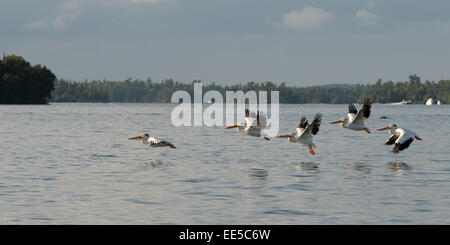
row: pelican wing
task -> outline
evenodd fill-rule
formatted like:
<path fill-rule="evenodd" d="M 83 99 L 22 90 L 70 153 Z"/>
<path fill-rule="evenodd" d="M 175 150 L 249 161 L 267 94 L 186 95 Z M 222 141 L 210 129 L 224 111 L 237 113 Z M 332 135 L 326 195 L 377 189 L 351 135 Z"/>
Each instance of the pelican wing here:
<path fill-rule="evenodd" d="M 393 134 L 391 134 L 388 140 L 385 144 L 386 145 L 390 145 L 394 144 L 397 139 L 398 139 L 399 135 L 400 134 L 395 133 Z"/>
<path fill-rule="evenodd" d="M 408 137 L 405 137 L 406 133 L 406 131 L 402 128 L 397 128 L 394 132 L 394 133 L 399 136 L 398 137 L 395 141 L 394 143 L 397 144 L 401 144 L 405 142 L 406 141 Z"/>
<path fill-rule="evenodd" d="M 251 117 L 245 117 L 245 126 L 248 128 L 252 126 L 256 126 L 253 124 L 256 124 L 256 119 L 255 119 Z"/>
<path fill-rule="evenodd" d="M 360 123 L 364 123 L 366 119 L 368 119 L 370 115 L 371 111 L 371 106 L 373 103 L 373 102 L 370 98 L 366 98 L 364 101 L 364 103 L 362 109 L 358 111 L 354 120 L 355 122 Z"/>
<path fill-rule="evenodd" d="M 305 129 L 307 127 L 308 123 L 308 120 L 307 122 L 306 117 L 301 117 L 300 123 L 299 123 L 298 127 L 301 128 Z"/>
<path fill-rule="evenodd" d="M 161 141 L 153 137 L 149 137 L 148 141 L 148 145 L 153 145 L 161 143 Z"/>
<path fill-rule="evenodd" d="M 348 119 L 348 122 L 353 122 L 356 116 L 357 112 L 355 105 L 352 103 L 350 103 L 348 107 L 348 111 L 347 115 Z"/>
<path fill-rule="evenodd" d="M 395 145 L 393 149 L 394 154 L 395 153 L 399 153 L 399 151 L 401 151 L 409 147 L 413 141 L 415 139 L 411 138 L 409 138 L 402 143 L 395 143 Z"/>
<path fill-rule="evenodd" d="M 252 111 L 252 112 L 249 113 L 249 116 L 255 121 L 252 121 L 252 126 L 256 126 L 260 128 L 264 128 L 266 126 L 267 122 L 267 118 L 265 114 L 261 111 L 259 111 L 256 113 Z"/>
<path fill-rule="evenodd" d="M 352 103 L 350 103 L 348 109 L 348 113 L 356 114 L 357 112 L 356 106 Z"/>
<path fill-rule="evenodd" d="M 304 131 L 303 135 L 307 135 L 308 133 L 312 138 L 312 135 L 316 135 L 318 133 L 322 118 L 322 116 L 320 113 L 316 113 L 316 114 L 312 123 L 307 126 Z"/>
<path fill-rule="evenodd" d="M 299 136 L 301 136 L 305 130 L 304 128 L 298 127 L 296 129 L 298 137 Z"/>

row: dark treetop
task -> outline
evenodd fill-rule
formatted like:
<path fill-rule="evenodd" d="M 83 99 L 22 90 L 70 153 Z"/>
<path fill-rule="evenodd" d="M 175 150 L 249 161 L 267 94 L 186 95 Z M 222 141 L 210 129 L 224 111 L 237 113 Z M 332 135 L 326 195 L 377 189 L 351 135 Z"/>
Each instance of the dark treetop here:
<path fill-rule="evenodd" d="M 0 104 L 46 104 L 54 88 L 54 82 L 57 78 L 49 69 L 44 66 L 38 65 L 33 66 L 20 56 L 11 55 L 5 56 L 5 54 L 0 62 Z"/>

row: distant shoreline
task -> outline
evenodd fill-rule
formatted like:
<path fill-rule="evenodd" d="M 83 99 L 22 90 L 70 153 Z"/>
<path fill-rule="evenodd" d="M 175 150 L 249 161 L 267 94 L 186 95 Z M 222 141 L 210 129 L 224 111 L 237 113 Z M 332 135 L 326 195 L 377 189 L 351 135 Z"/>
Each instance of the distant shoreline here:
<path fill-rule="evenodd" d="M 350 84 L 312 86 L 306 87 L 286 86 L 285 83 L 262 82 L 262 83 L 249 82 L 245 84 L 227 85 L 208 84 L 202 86 L 202 93 L 204 94 L 209 91 L 218 91 L 225 100 L 227 91 L 256 91 L 268 91 L 268 103 L 270 103 L 270 91 L 279 91 L 279 103 L 284 104 L 344 104 L 361 102 L 365 97 L 370 97 L 376 103 L 388 104 L 409 101 L 413 104 L 424 104 L 430 98 L 440 100 L 442 104 L 450 104 L 450 80 L 430 81 L 421 82 L 420 77 L 411 74 L 409 81 L 401 82 L 382 82 L 380 78 L 375 84 Z M 193 99 L 193 84 L 201 81 L 194 81 L 190 84 L 177 82 L 169 79 L 159 82 L 154 82 L 149 79 L 145 81 L 128 79 L 124 81 L 93 81 L 78 82 L 62 80 L 55 81 L 55 89 L 52 93 L 49 102 L 83 102 L 106 103 L 170 103 L 172 94 L 178 91 L 186 91 Z"/>

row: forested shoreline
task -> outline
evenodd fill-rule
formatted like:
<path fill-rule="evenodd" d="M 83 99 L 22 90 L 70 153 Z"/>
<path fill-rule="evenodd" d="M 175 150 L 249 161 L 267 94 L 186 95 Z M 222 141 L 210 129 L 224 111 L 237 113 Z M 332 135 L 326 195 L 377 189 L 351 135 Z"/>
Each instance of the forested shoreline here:
<path fill-rule="evenodd" d="M 61 79 L 57 80 L 53 72 L 44 66 L 38 65 L 32 65 L 20 56 L 12 55 L 4 55 L 0 63 L 0 104 L 45 104 L 49 102 L 104 102 L 127 103 L 170 103 L 172 94 L 176 91 L 186 91 L 193 97 L 194 83 L 198 82 L 184 83 L 168 79 L 159 82 L 155 82 L 150 79 L 145 80 L 134 80 L 130 78 L 124 81 L 89 81 L 80 82 Z M 441 80 L 437 82 L 427 80 L 423 83 L 418 75 L 409 75 L 408 80 L 396 82 L 390 81 L 383 82 L 380 78 L 375 84 L 358 84 L 354 85 L 342 84 L 302 87 L 288 86 L 284 83 L 266 82 L 257 83 L 252 81 L 245 84 L 225 85 L 220 85 L 213 83 L 203 86 L 202 90 L 203 94 L 212 90 L 220 92 L 225 100 L 225 91 L 279 91 L 279 102 L 289 104 L 316 103 L 325 103 L 336 104 L 357 102 L 366 97 L 371 97 L 375 103 L 394 103 L 404 100 L 421 105 L 430 98 L 445 104 L 450 104 L 450 80 Z"/>
<path fill-rule="evenodd" d="M 446 104 L 450 103 L 450 80 L 430 81 L 421 82 L 421 78 L 416 75 L 410 75 L 408 81 L 397 82 L 389 81 L 383 82 L 380 78 L 375 84 L 337 85 L 311 86 L 305 87 L 288 86 L 284 83 L 278 84 L 271 82 L 249 82 L 245 84 L 227 85 L 218 85 L 214 83 L 203 86 L 203 93 L 212 90 L 219 91 L 225 99 L 225 91 L 279 91 L 279 97 L 280 103 L 294 104 L 311 103 L 326 103 L 337 104 L 355 102 L 367 97 L 372 97 L 375 103 L 393 103 L 408 99 L 417 104 L 423 104 L 427 99 L 432 98 Z M 124 81 L 90 81 L 78 82 L 59 79 L 55 83 L 55 89 L 52 94 L 50 102 L 105 102 L 128 103 L 170 103 L 171 97 L 174 92 L 179 90 L 188 91 L 193 97 L 193 83 L 198 81 L 190 83 L 183 83 L 169 79 L 154 83 L 151 79 L 143 80 L 136 80 L 128 79 Z"/>

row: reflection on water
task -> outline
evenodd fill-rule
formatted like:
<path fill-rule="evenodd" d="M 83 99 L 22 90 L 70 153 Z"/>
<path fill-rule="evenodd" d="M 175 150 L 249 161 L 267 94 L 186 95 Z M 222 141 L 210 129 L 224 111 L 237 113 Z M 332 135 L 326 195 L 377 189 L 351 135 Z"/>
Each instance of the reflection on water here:
<path fill-rule="evenodd" d="M 319 171 L 319 164 L 314 162 L 301 162 L 298 164 L 294 164 L 297 165 L 297 169 L 298 169 L 305 172 L 305 173 L 312 174 L 317 174 Z"/>
<path fill-rule="evenodd" d="M 250 166 L 248 169 L 248 176 L 251 177 L 258 179 L 264 180 L 266 179 L 268 175 L 268 171 L 264 169 L 260 168 L 258 168 Z"/>
<path fill-rule="evenodd" d="M 143 170 L 143 171 L 151 169 L 166 169 L 173 166 L 173 165 L 169 163 L 165 163 L 159 160 L 155 160 L 153 161 L 141 163 L 138 164 L 137 167 L 139 170 Z"/>
<path fill-rule="evenodd" d="M 411 168 L 410 166 L 405 163 L 401 162 L 389 162 L 387 165 L 389 169 L 394 171 L 403 170 L 410 170 Z"/>
<path fill-rule="evenodd" d="M 387 168 L 395 175 L 393 176 L 401 176 L 408 172 L 407 171 L 411 169 L 411 167 L 405 163 L 401 162 L 390 162 L 387 164 Z"/>
<path fill-rule="evenodd" d="M 350 174 L 358 176 L 371 174 L 372 172 L 372 168 L 370 164 L 361 162 L 356 162 L 352 163 L 348 163 L 344 165 L 346 169 Z"/>

